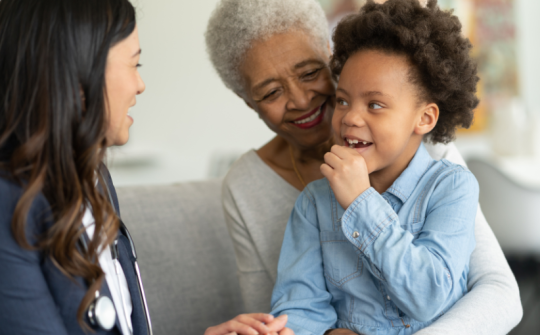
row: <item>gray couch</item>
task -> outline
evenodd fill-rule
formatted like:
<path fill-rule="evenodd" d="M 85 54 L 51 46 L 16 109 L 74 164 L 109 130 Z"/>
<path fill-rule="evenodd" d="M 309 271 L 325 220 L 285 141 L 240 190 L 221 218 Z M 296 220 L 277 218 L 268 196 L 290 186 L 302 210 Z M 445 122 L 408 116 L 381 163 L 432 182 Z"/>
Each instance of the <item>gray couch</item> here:
<path fill-rule="evenodd" d="M 237 279 L 234 252 L 224 219 L 221 204 L 221 180 L 204 181 L 164 186 L 125 187 L 117 189 L 122 217 L 134 239 L 153 324 L 154 334 L 159 335 L 171 334 L 202 335 L 207 327 L 223 322 L 242 312 L 243 308 Z"/>

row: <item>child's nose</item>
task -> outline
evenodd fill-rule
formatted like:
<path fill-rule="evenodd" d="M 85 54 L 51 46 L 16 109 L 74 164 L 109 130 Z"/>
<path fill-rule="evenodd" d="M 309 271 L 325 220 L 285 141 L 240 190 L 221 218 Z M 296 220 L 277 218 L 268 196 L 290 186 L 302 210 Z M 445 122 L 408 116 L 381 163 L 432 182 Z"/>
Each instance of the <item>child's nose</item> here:
<path fill-rule="evenodd" d="M 349 110 L 344 116 L 342 120 L 343 124 L 349 127 L 362 127 L 365 125 L 365 121 L 363 117 L 362 112 L 357 110 Z"/>

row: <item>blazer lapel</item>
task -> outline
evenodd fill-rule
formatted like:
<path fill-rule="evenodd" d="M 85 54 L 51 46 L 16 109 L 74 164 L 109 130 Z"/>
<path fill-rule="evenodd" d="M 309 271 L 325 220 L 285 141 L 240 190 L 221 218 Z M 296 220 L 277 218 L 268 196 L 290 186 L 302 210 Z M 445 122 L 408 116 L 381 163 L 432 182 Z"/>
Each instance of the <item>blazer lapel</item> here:
<path fill-rule="evenodd" d="M 142 297 L 139 290 L 136 272 L 134 266 L 134 260 L 128 240 L 124 235 L 119 232 L 118 245 L 118 249 L 119 255 L 118 259 L 124 272 L 132 300 L 133 309 L 131 318 L 133 327 L 133 335 L 148 335 L 148 331 Z"/>
<path fill-rule="evenodd" d="M 131 251 L 131 247 L 128 239 L 119 230 L 118 235 L 118 259 L 125 275 L 132 302 L 133 309 L 131 315 L 133 330 L 133 335 L 149 335 L 144 311 L 143 300 L 139 289 L 137 277 L 134 266 L 135 260 Z M 105 165 L 101 165 L 101 172 L 109 189 L 105 190 L 101 190 L 106 196 L 111 198 L 117 215 L 120 219 L 120 210 L 117 195 L 109 172 Z"/>

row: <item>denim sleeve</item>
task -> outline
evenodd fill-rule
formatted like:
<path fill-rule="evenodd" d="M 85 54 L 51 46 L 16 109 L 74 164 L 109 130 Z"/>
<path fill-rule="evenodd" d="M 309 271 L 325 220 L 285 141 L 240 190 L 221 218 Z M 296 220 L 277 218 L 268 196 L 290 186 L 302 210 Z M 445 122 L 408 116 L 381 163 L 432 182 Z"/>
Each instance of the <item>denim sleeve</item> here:
<path fill-rule="evenodd" d="M 326 287 L 323 271 L 323 265 L 320 241 L 320 236 L 315 207 L 308 195 L 304 191 L 297 200 L 286 229 L 282 246 L 278 267 L 278 275 L 272 298 L 272 314 L 277 315 L 288 314 L 288 327 L 294 331 L 296 335 L 321 335 L 327 330 L 333 328 L 337 320 L 337 315 L 335 310 L 330 304 L 332 298 Z"/>
<path fill-rule="evenodd" d="M 362 251 L 371 264 L 368 268 L 371 273 L 382 281 L 394 303 L 408 315 L 419 321 L 428 321 L 438 316 L 452 305 L 463 289 L 458 283 L 468 266 L 468 262 L 475 245 L 474 234 L 474 225 L 479 193 L 478 184 L 471 172 L 461 169 L 452 171 L 441 178 L 430 196 L 423 227 L 416 239 L 411 233 L 401 228 L 399 218 L 385 199 L 372 188 L 368 189 L 351 204 L 344 214 L 342 220 L 343 232 L 349 241 Z M 414 215 L 420 215 L 417 208 Z"/>
<path fill-rule="evenodd" d="M 41 334 L 60 335 L 67 334 L 63 321 L 60 315 L 59 310 L 54 301 L 40 266 L 42 258 L 37 250 L 25 250 L 15 240 L 11 231 L 11 210 L 7 208 L 10 201 L 6 201 L 6 206 L 0 206 L 0 267 L 1 271 L 0 280 L 0 335 L 16 334 L 25 335 Z M 41 224 L 40 215 L 35 215 L 38 211 L 34 210 L 28 214 L 27 225 L 29 231 Z M 3 196 L 10 193 L 0 192 Z"/>

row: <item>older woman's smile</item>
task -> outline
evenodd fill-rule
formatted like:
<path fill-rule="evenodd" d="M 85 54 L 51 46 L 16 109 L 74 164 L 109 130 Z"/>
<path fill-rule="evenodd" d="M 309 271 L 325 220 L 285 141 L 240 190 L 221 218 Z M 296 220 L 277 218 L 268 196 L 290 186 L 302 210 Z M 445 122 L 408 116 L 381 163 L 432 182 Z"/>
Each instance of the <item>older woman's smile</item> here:
<path fill-rule="evenodd" d="M 320 106 L 307 114 L 300 117 L 290 122 L 294 125 L 302 129 L 307 129 L 312 128 L 318 125 L 324 120 L 324 116 L 326 112 L 326 107 L 327 105 L 326 102 Z"/>

